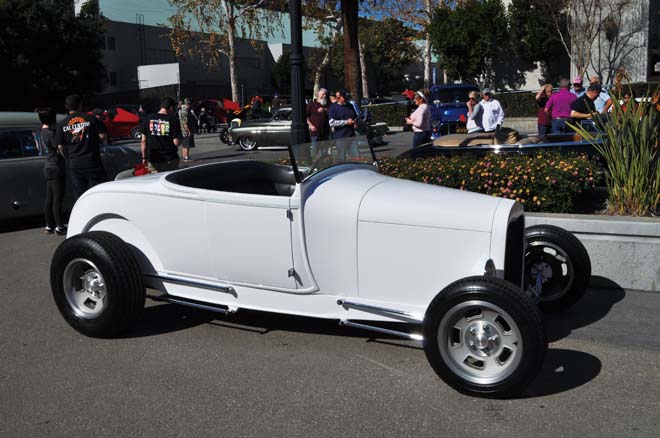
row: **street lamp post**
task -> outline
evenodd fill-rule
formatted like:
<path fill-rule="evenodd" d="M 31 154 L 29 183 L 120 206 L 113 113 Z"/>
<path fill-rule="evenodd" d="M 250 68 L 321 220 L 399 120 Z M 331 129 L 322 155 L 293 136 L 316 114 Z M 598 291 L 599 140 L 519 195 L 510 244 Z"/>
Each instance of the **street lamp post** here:
<path fill-rule="evenodd" d="M 291 28 L 291 54 L 290 58 L 291 74 L 291 90 L 292 120 L 290 141 L 292 146 L 295 145 L 309 142 L 309 134 L 306 122 L 304 96 L 304 57 L 302 49 L 302 23 L 301 0 L 291 0 L 289 3 L 289 8 Z"/>

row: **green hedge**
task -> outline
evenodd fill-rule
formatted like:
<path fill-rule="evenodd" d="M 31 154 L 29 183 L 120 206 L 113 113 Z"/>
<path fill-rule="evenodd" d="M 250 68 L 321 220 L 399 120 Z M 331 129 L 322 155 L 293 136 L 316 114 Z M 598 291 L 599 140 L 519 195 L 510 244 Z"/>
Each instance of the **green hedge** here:
<path fill-rule="evenodd" d="M 372 122 L 384 122 L 388 124 L 388 126 L 404 126 L 405 117 L 408 115 L 407 110 L 407 105 L 404 103 L 397 103 L 395 104 L 384 104 L 368 105 L 364 107 L 371 113 L 371 118 Z"/>
<path fill-rule="evenodd" d="M 600 167 L 599 163 L 585 154 L 564 155 L 544 152 L 533 155 L 493 155 L 487 156 L 467 155 L 410 160 L 386 157 L 378 161 L 381 173 L 394 177 L 514 199 L 522 203 L 527 211 L 567 213 L 575 212 L 579 207 L 575 201 L 579 199 L 588 198 L 596 186 L 601 186 Z"/>
<path fill-rule="evenodd" d="M 537 117 L 537 104 L 535 100 L 536 92 L 509 92 L 507 93 L 499 93 L 494 97 L 501 103 L 506 118 L 517 117 Z"/>

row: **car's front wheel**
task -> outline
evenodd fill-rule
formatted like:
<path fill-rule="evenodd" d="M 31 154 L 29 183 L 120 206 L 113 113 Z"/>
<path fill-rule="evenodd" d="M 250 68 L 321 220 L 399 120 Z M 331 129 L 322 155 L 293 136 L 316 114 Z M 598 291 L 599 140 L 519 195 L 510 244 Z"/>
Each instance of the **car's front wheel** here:
<path fill-rule="evenodd" d="M 434 298 L 427 311 L 423 325 L 425 353 L 433 369 L 449 385 L 461 392 L 473 395 L 496 397 L 507 397 L 517 395 L 524 391 L 539 372 L 547 349 L 546 335 L 538 308 L 522 290 L 503 280 L 492 277 L 470 277 L 451 284 Z"/>
<path fill-rule="evenodd" d="M 225 144 L 228 144 L 229 142 L 229 128 L 227 127 L 223 128 L 222 128 L 219 134 L 220 141 Z"/>
<path fill-rule="evenodd" d="M 139 314 L 145 305 L 145 288 L 141 271 L 136 259 L 124 241 L 110 233 L 97 231 L 77 235 L 63 241 L 54 253 L 50 274 L 52 293 L 57 306 L 64 319 L 77 331 L 88 336 L 105 338 L 115 336 L 125 330 Z"/>
<path fill-rule="evenodd" d="M 257 144 L 255 140 L 251 137 L 247 136 L 243 137 L 240 137 L 238 140 L 239 147 L 243 150 L 248 151 L 252 151 L 256 149 L 257 148 Z"/>
<path fill-rule="evenodd" d="M 556 312 L 564 310 L 575 304 L 586 293 L 591 277 L 591 265 L 589 256 L 583 244 L 571 233 L 559 227 L 548 225 L 536 225 L 526 229 L 527 250 L 525 256 L 525 289 L 541 290 L 539 305 L 542 311 Z"/>

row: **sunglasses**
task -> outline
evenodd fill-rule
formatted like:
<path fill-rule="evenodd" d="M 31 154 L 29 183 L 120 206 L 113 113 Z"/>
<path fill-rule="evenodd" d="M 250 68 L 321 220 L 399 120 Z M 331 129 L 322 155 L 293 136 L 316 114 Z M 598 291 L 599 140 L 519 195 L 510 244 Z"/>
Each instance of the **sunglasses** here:
<path fill-rule="evenodd" d="M 477 100 L 473 97 L 469 97 L 468 100 Z"/>

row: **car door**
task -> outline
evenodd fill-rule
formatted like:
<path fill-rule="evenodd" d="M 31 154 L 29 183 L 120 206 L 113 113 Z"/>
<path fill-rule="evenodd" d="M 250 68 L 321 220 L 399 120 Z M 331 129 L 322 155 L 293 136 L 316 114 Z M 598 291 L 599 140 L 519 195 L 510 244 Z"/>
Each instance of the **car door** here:
<path fill-rule="evenodd" d="M 12 128 L 0 130 L 0 219 L 10 219 L 38 215 L 43 213 L 45 198 L 45 177 L 43 173 L 44 157 L 40 155 L 38 144 L 38 135 L 33 128 Z"/>
<path fill-rule="evenodd" d="M 288 145 L 290 140 L 291 124 L 291 119 L 292 111 L 288 107 L 287 109 L 281 109 L 276 112 L 267 130 L 267 142 L 269 146 L 279 146 Z"/>
<path fill-rule="evenodd" d="M 206 206 L 206 221 L 208 228 L 207 232 L 212 275 L 219 280 L 234 284 L 270 290 L 295 291 L 297 286 L 294 278 L 289 205 L 289 197 L 215 191 L 207 191 L 203 196 Z"/>

